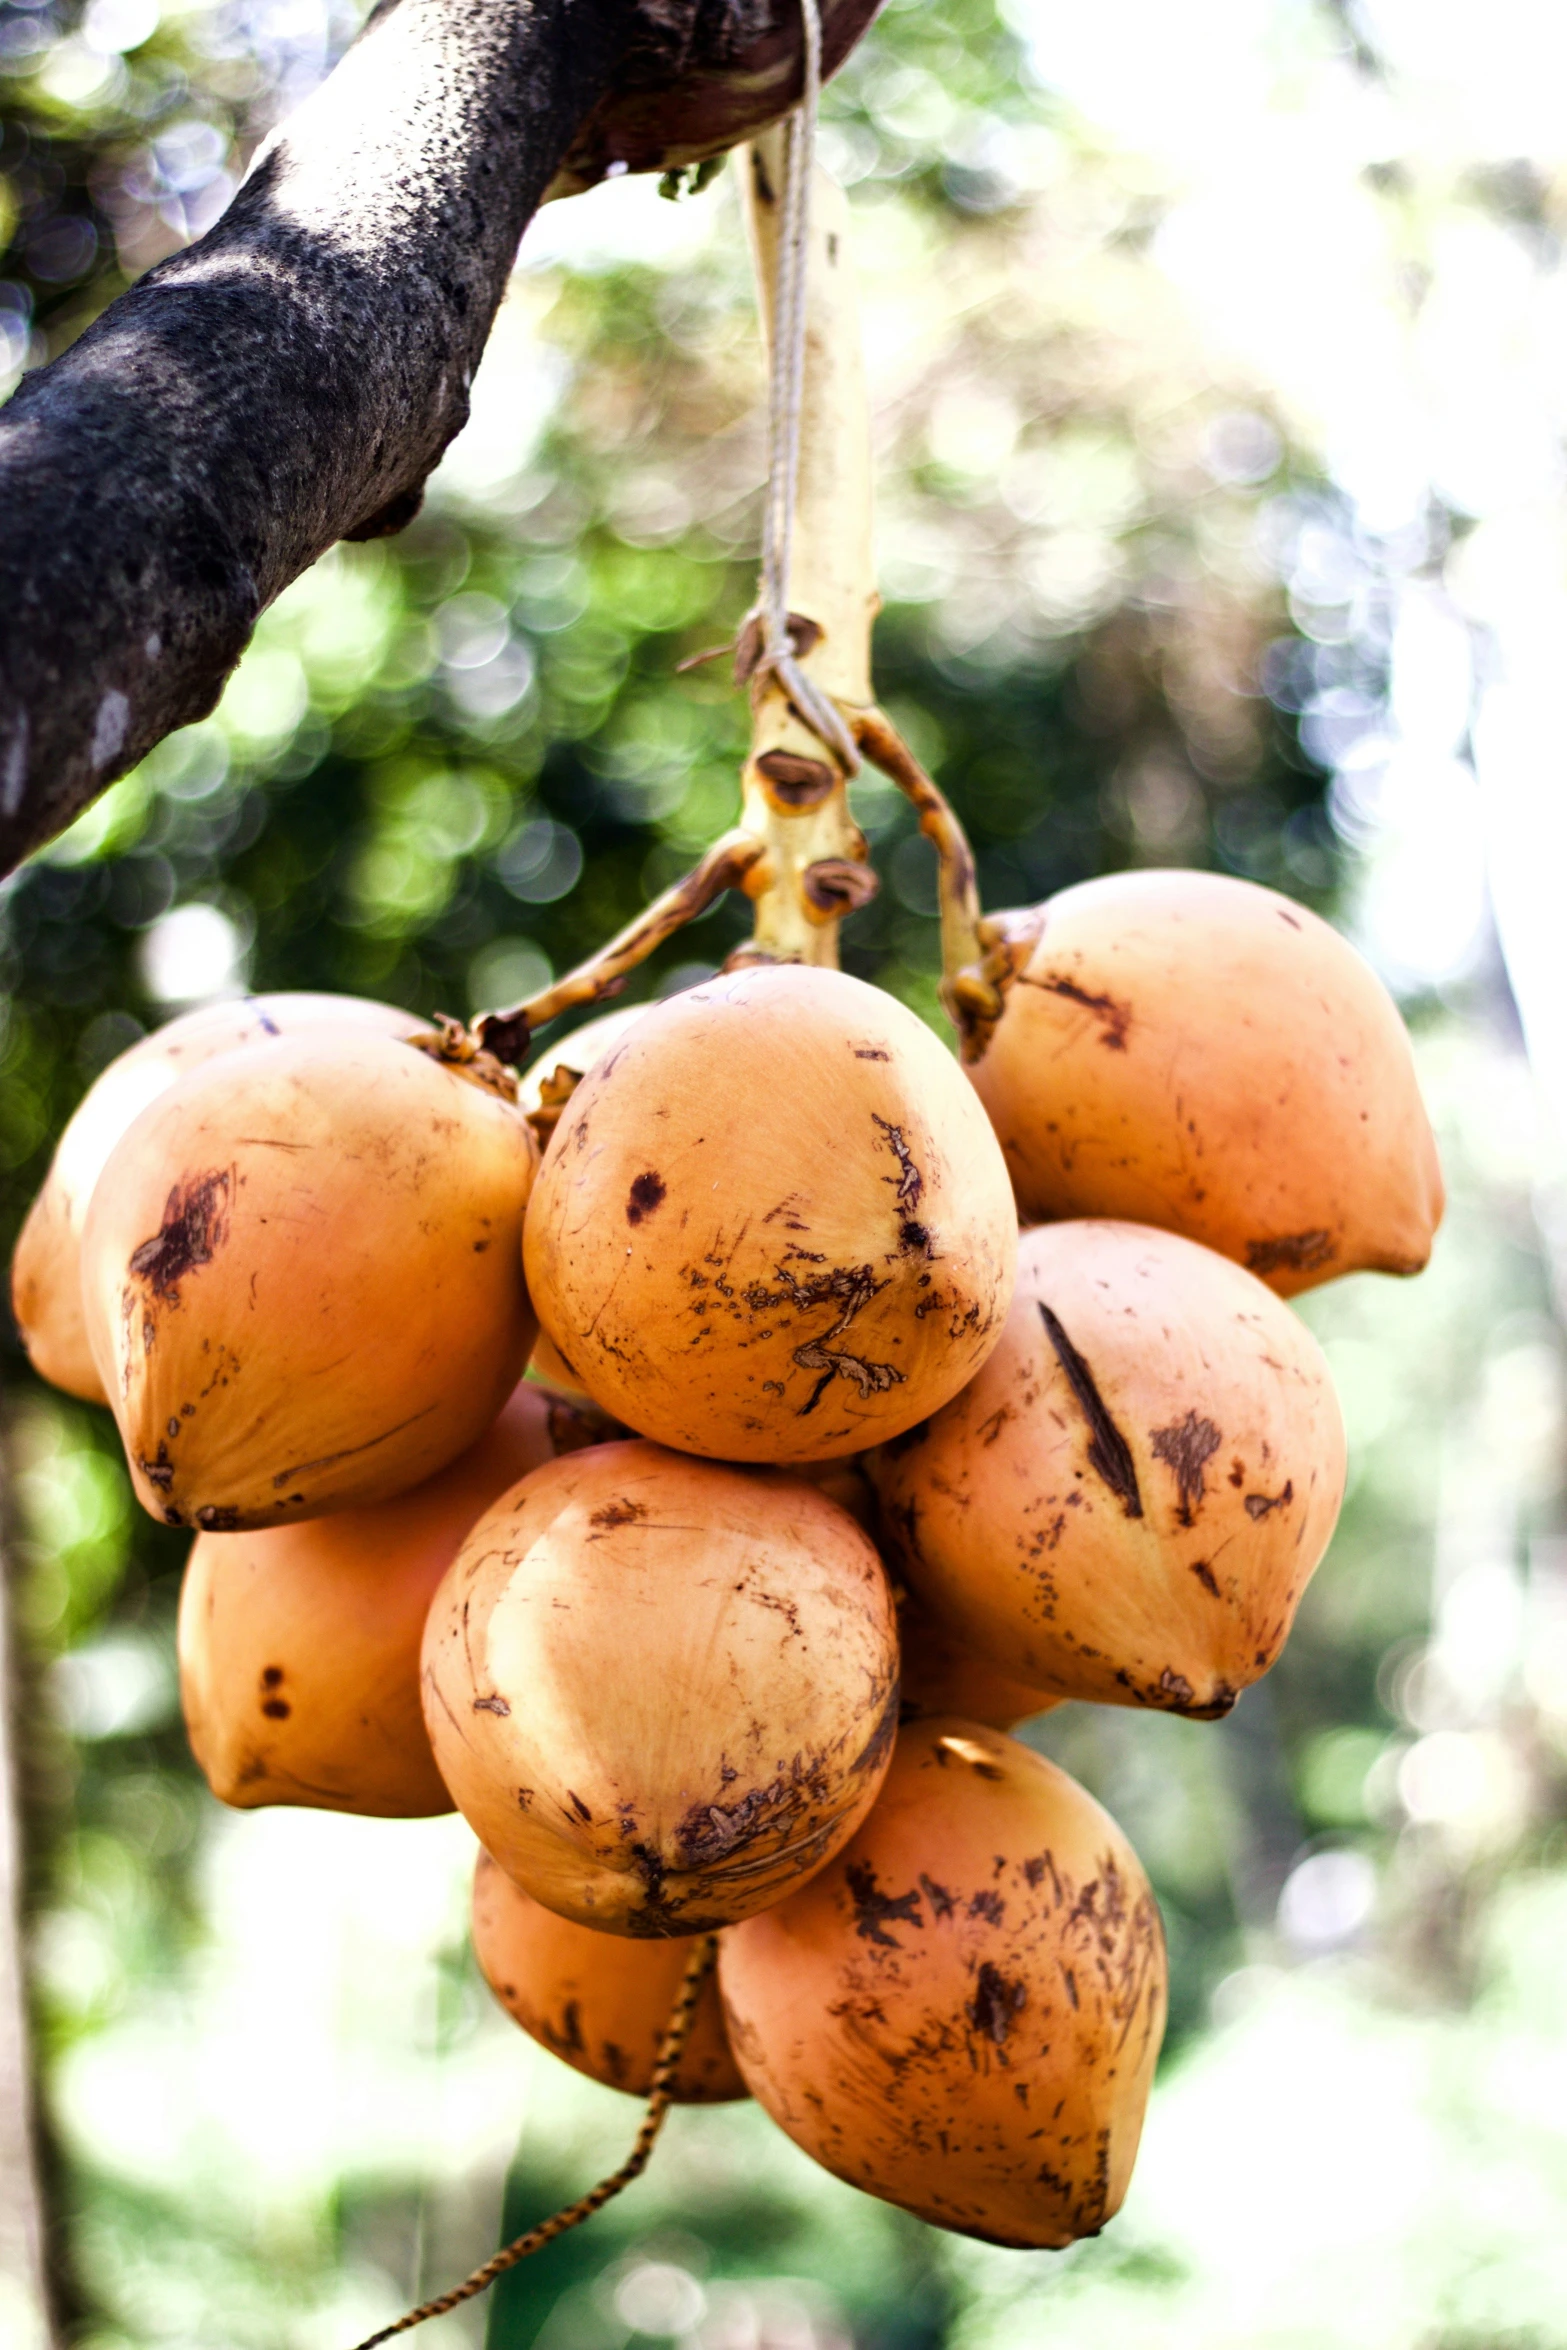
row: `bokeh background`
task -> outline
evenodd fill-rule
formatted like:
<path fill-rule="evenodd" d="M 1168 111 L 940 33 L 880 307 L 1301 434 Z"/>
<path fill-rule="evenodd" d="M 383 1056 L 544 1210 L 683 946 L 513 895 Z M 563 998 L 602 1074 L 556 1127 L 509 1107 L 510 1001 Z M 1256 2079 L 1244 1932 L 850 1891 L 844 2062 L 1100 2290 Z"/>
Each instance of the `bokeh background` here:
<path fill-rule="evenodd" d="M 1292 891 L 1346 927 L 1401 996 L 1442 1143 L 1453 1203 L 1430 1272 L 1412 1286 L 1358 1276 L 1302 1303 L 1336 1370 L 1353 1441 L 1350 1502 L 1282 1662 L 1222 1726 L 1071 1707 L 1028 1730 L 1122 1819 L 1154 1875 L 1172 1943 L 1173 2022 L 1132 2197 L 1104 2236 L 1065 2255 L 1010 2255 L 940 2237 L 814 2172 L 751 2107 L 675 2116 L 648 2180 L 600 2219 L 428 2334 L 432 2350 L 1103 2350 L 1556 2350 L 1567 2343 L 1567 1522 L 1562 1273 L 1567 1256 L 1563 430 L 1567 415 L 1567 20 L 1544 0 L 894 0 L 826 100 L 825 157 L 851 188 L 879 453 L 882 695 L 961 808 L 996 908 L 1126 864 L 1208 864 Z M 625 181 L 548 210 L 529 232 L 463 432 L 403 537 L 332 552 L 273 607 L 212 719 L 169 740 L 0 895 L 0 1236 L 7 1248 L 66 1115 L 105 1062 L 172 1011 L 244 986 L 341 988 L 462 1014 L 539 986 L 674 877 L 733 815 L 745 713 L 723 663 L 676 665 L 729 639 L 749 599 L 758 514 L 760 360 L 730 175 L 696 194 Z M 341 2350 L 619 2160 L 636 2110 L 537 2053 L 487 2000 L 464 1943 L 471 1840 L 462 1824 L 220 1812 L 192 1770 L 178 1722 L 171 1633 L 183 1544 L 136 1512 L 106 1417 L 40 1389 L 8 1337 L 3 1430 L 28 1928 L 53 2273 L 70 2340 L 106 2350 Z M 216 218 L 259 136 L 326 71 L 356 18 L 325 0 L 0 0 L 0 399 L 143 269 Z M 846 935 L 847 959 L 938 1023 L 934 873 L 901 799 L 870 777 L 855 788 L 885 887 Z M 739 932 L 725 907 L 666 948 L 636 992 L 663 992 L 715 967 Z M 0 2341 L 42 2341 L 20 2271 L 0 2281 Z"/>

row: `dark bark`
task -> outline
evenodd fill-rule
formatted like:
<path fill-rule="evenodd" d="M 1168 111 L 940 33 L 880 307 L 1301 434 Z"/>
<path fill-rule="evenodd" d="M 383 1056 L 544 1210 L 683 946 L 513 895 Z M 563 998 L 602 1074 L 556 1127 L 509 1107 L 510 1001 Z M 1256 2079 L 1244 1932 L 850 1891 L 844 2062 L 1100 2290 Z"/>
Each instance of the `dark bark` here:
<path fill-rule="evenodd" d="M 209 712 L 264 606 L 339 537 L 370 536 L 409 520 L 427 474 L 466 417 L 468 392 L 525 225 L 623 54 L 648 34 L 630 0 L 388 0 L 334 73 L 282 130 L 211 233 L 143 279 L 0 412 L 0 872 L 57 831 L 169 730 Z"/>
<path fill-rule="evenodd" d="M 416 512 L 425 478 L 467 415 L 468 393 L 525 224 L 547 191 L 583 188 L 610 168 L 642 169 L 720 150 L 793 104 L 800 81 L 798 0 L 384 0 L 340 66 L 269 144 L 223 217 L 202 241 L 152 271 L 0 411 L 0 875 L 57 832 L 169 731 L 211 711 L 263 608 L 334 541 L 396 531 Z M 878 0 L 823 0 L 825 65 L 835 68 L 874 13 Z"/>

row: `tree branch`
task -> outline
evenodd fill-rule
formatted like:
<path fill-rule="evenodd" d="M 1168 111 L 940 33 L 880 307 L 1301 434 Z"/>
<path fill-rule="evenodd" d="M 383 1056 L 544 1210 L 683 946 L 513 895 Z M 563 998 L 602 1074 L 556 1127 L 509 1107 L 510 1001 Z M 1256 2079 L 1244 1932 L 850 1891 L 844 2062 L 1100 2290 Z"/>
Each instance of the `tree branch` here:
<path fill-rule="evenodd" d="M 59 830 L 168 731 L 208 713 L 265 606 L 336 539 L 382 535 L 412 519 L 427 475 L 467 416 L 468 393 L 524 227 L 544 195 L 587 186 L 609 169 L 639 168 L 721 148 L 794 102 L 800 73 L 798 0 L 384 0 L 333 74 L 266 146 L 224 216 L 200 242 L 148 273 L 51 366 L 26 379 L 0 418 L 0 873 Z M 826 58 L 835 66 L 873 15 L 877 0 L 826 0 Z"/>
<path fill-rule="evenodd" d="M 262 608 L 339 537 L 376 535 L 411 518 L 425 477 L 466 417 L 468 392 L 524 226 L 633 31 L 632 0 L 386 0 L 336 70 L 271 141 L 217 226 L 123 295 L 55 364 L 25 380 L 0 420 L 0 869 L 49 837 L 168 731 L 210 711 Z"/>

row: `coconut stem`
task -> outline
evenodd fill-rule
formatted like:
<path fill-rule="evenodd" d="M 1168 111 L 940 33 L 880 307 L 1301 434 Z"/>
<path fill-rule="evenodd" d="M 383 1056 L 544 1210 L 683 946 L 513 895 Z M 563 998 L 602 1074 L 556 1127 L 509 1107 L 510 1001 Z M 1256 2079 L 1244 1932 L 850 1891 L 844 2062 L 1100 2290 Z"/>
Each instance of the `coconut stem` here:
<path fill-rule="evenodd" d="M 645 2168 L 672 2101 L 674 2079 L 702 1990 L 717 1956 L 717 1935 L 708 1933 L 693 1948 L 661 2043 L 645 2114 L 632 2149 L 624 2164 L 575 2202 L 504 2247 L 454 2289 L 410 2311 L 358 2344 L 356 2350 L 376 2350 L 378 2345 L 477 2296 L 511 2268 L 590 2217 L 633 2182 Z"/>
<path fill-rule="evenodd" d="M 534 1032 L 567 1010 L 619 994 L 628 973 L 649 957 L 662 942 L 712 905 L 723 892 L 744 882 L 765 854 L 765 844 L 744 827 L 727 833 L 706 852 L 695 868 L 666 890 L 597 952 L 544 990 L 511 1009 L 480 1014 L 470 1032 L 481 1049 L 500 1061 L 519 1066 Z"/>
<path fill-rule="evenodd" d="M 787 567 L 790 645 L 796 665 L 842 716 L 850 740 L 840 745 L 822 740 L 766 658 L 763 619 L 754 612 L 736 647 L 736 675 L 752 692 L 752 741 L 742 776 L 741 824 L 596 955 L 523 1004 L 478 1017 L 469 1032 L 475 1045 L 500 1062 L 519 1065 L 534 1032 L 563 1011 L 617 994 L 630 970 L 729 887 L 743 886 L 754 903 L 753 936 L 729 962 L 782 961 L 837 968 L 839 922 L 873 896 L 878 884 L 847 798 L 853 745 L 906 793 L 938 855 L 943 959 L 942 997 L 969 1062 L 981 1059 L 1002 1011 L 1013 962 L 1001 926 L 981 915 L 972 852 L 957 814 L 872 697 L 871 631 L 879 600 L 875 587 L 870 419 L 846 203 L 842 190 L 818 167 L 813 171 L 804 274 L 804 357 L 799 406 L 798 460 Z M 786 128 L 779 125 L 746 149 L 741 185 L 771 373 L 784 209 Z M 771 464 L 783 462 L 775 404 Z"/>
<path fill-rule="evenodd" d="M 937 853 L 943 972 L 941 1001 L 959 1033 L 964 1061 L 981 1060 L 1004 1008 L 1005 989 L 1013 973 L 1013 959 L 1001 925 L 981 913 L 974 856 L 958 814 L 884 712 L 874 708 L 855 715 L 855 739 L 866 758 L 902 790 L 918 812 L 920 827 Z"/>
<path fill-rule="evenodd" d="M 844 715 L 852 736 L 856 717 L 871 704 L 870 640 L 877 604 L 872 538 L 873 500 L 869 416 L 846 198 L 828 174 L 813 170 L 804 281 L 804 361 L 788 575 L 789 637 L 800 669 Z M 846 758 L 807 725 L 778 676 L 762 661 L 763 631 L 755 618 L 741 635 L 736 674 L 752 688 L 752 742 L 742 777 L 743 823 L 767 848 L 748 885 L 755 907 L 753 939 L 733 960 L 779 960 L 837 967 L 839 922 L 875 893 L 865 840 L 848 809 Z M 781 125 L 750 145 L 741 178 L 763 333 L 771 367 L 783 211 L 786 130 Z"/>
<path fill-rule="evenodd" d="M 742 633 L 736 656 L 737 678 L 752 685 L 752 742 L 743 773 L 741 824 L 600 951 L 524 1003 L 479 1015 L 468 1032 L 475 1046 L 501 1063 L 520 1065 L 533 1034 L 562 1012 L 618 994 L 627 974 L 729 887 L 743 886 L 754 902 L 753 938 L 733 959 L 798 962 L 837 967 L 837 925 L 877 889 L 864 838 L 848 809 L 846 759 L 807 725 L 762 657 L 762 629 L 753 617 Z M 814 171 L 805 277 L 805 357 L 790 569 L 790 636 L 798 665 L 843 713 L 850 737 L 871 706 L 870 635 L 877 604 L 872 547 L 872 483 L 869 421 L 845 197 L 820 169 Z M 743 182 L 765 339 L 772 335 L 784 182 L 784 129 L 779 127 L 747 149 Z"/>

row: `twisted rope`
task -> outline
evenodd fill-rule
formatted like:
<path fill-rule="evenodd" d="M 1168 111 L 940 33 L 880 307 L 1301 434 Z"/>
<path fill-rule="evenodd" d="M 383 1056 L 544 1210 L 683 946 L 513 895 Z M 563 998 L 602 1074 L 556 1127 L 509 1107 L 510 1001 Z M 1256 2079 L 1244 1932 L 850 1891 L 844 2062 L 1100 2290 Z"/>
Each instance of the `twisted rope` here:
<path fill-rule="evenodd" d="M 835 704 L 801 669 L 790 633 L 788 596 L 799 460 L 804 375 L 811 180 L 814 164 L 821 75 L 822 39 L 818 0 L 802 0 L 804 72 L 801 103 L 788 120 L 785 137 L 785 165 L 772 326 L 767 439 L 768 468 L 763 517 L 759 595 L 754 617 L 760 622 L 761 648 L 754 674 L 774 674 L 799 716 L 836 755 L 847 774 L 857 773 L 862 762 L 854 738 Z"/>
<path fill-rule="evenodd" d="M 689 2033 L 700 1995 L 717 1956 L 717 1936 L 709 1934 L 696 1943 L 660 2046 L 647 2105 L 634 2145 L 624 2164 L 576 2201 L 501 2249 L 454 2289 L 413 2309 L 358 2344 L 355 2350 L 376 2350 L 380 2344 L 454 2308 L 486 2290 L 502 2274 L 593 2215 L 639 2176 L 647 2163 L 672 2101 L 674 2076 Z"/>

